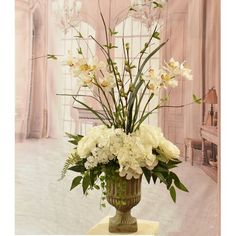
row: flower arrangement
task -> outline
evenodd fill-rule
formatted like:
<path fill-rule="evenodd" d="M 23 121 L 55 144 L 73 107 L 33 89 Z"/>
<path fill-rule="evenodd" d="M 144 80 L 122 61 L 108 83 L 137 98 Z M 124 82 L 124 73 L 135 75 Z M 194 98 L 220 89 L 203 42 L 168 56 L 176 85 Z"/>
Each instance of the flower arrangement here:
<path fill-rule="evenodd" d="M 77 134 L 67 134 L 69 137 L 69 142 L 75 145 L 75 147 L 66 160 L 62 175 L 62 179 L 68 170 L 75 171 L 79 175 L 72 180 L 71 190 L 82 184 L 84 194 L 87 194 L 89 190 L 98 189 L 102 190 L 102 200 L 105 200 L 107 180 L 119 174 L 119 176 L 128 179 L 139 178 L 143 173 L 148 183 L 152 180 L 155 184 L 157 179 L 167 187 L 174 202 L 176 201 L 176 187 L 181 190 L 187 192 L 188 190 L 172 170 L 182 162 L 179 159 L 180 153 L 179 149 L 175 145 L 165 138 L 159 127 L 144 124 L 144 120 L 156 110 L 167 106 L 166 103 L 169 97 L 160 97 L 160 92 L 162 89 L 175 88 L 178 84 L 180 77 L 190 80 L 192 79 L 191 70 L 187 67 L 185 62 L 180 63 L 172 58 L 158 69 L 150 67 L 148 70 L 144 71 L 145 66 L 149 61 L 168 41 L 161 42 L 160 33 L 156 25 L 149 39 L 143 46 L 137 56 L 138 60 L 137 66 L 130 58 L 130 44 L 125 42 L 125 38 L 122 38 L 122 49 L 125 60 L 123 70 L 119 71 L 116 63 L 112 56 L 112 50 L 118 46 L 112 44 L 111 38 L 116 34 L 115 30 L 108 27 L 101 12 L 100 13 L 106 38 L 106 44 L 103 45 L 91 36 L 102 52 L 106 60 L 105 62 L 95 57 L 89 59 L 84 57 L 81 47 L 77 49 L 78 53 L 76 57 L 69 53 L 66 63 L 70 68 L 74 78 L 77 80 L 79 87 L 87 87 L 91 90 L 93 94 L 92 98 L 98 102 L 101 106 L 102 112 L 95 109 L 84 102 L 80 99 L 80 95 L 71 95 L 75 101 L 91 112 L 101 121 L 102 125 L 93 127 L 84 137 Z M 159 96 L 159 103 L 147 112 L 147 108 L 154 96 Z M 154 8 L 162 8 L 162 4 L 158 1 L 151 1 Z M 157 45 L 155 49 L 149 52 L 149 46 Z M 83 39 L 82 33 L 77 31 L 77 37 Z M 199 103 L 201 99 L 194 96 L 194 102 Z M 144 101 L 144 94 L 149 93 L 148 99 Z M 144 108 L 140 115 L 140 105 L 143 104 Z M 135 7 L 130 7 L 129 11 L 135 11 Z M 138 73 L 133 73 L 135 67 Z M 104 201 L 100 205 L 105 206 Z M 127 80 L 125 75 L 129 75 Z"/>

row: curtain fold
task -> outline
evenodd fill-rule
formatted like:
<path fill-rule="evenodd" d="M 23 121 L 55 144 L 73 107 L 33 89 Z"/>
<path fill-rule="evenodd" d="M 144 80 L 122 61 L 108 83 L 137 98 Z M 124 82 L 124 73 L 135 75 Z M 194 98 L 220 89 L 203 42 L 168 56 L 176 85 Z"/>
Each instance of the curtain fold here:
<path fill-rule="evenodd" d="M 16 1 L 16 106 L 15 104 L 16 115 L 15 119 L 16 125 L 15 131 L 16 137 L 16 142 L 23 141 L 27 138 L 44 138 L 51 137 L 56 138 L 62 136 L 62 128 L 61 103 L 60 98 L 56 94 L 60 89 L 61 84 L 60 80 L 61 72 L 61 66 L 59 62 L 47 60 L 47 53 L 60 54 L 58 49 L 62 46 L 57 44 L 60 37 L 53 22 L 53 15 L 51 9 L 51 1 L 38 0 L 27 4 L 20 1 Z"/>
<path fill-rule="evenodd" d="M 46 77 L 47 56 L 46 30 L 45 9 L 38 5 L 35 8 L 32 13 L 33 17 L 33 33 L 32 38 L 33 36 L 32 49 L 32 69 L 30 88 L 30 93 L 29 114 L 28 119 L 27 138 L 41 138 L 46 136 L 47 128 L 47 112 L 48 112 L 47 108 Z"/>
<path fill-rule="evenodd" d="M 32 40 L 32 15 L 30 5 L 22 2 L 23 1 L 16 0 L 15 5 L 15 67 L 15 138 L 16 142 L 22 141 L 26 138 L 27 134 L 27 130 L 29 107 L 30 80 L 31 76 Z"/>
<path fill-rule="evenodd" d="M 162 60 L 169 60 L 171 55 L 178 60 L 186 60 L 188 66 L 192 69 L 193 75 L 193 81 L 181 81 L 171 98 L 170 104 L 174 105 L 185 104 L 192 101 L 192 95 L 195 94 L 200 97 L 204 95 L 211 86 L 215 86 L 219 94 L 220 66 L 220 40 L 219 27 L 220 15 L 219 10 L 220 6 L 219 1 L 209 0 L 210 1 L 200 0 L 189 0 L 177 2 L 173 0 L 169 0 L 167 5 L 165 31 L 166 38 L 170 38 L 162 54 Z M 182 149 L 185 137 L 197 138 L 200 139 L 200 128 L 202 124 L 203 116 L 202 108 L 206 105 L 199 105 L 195 104 L 181 109 L 165 109 L 159 110 L 160 124 L 165 134 Z"/>

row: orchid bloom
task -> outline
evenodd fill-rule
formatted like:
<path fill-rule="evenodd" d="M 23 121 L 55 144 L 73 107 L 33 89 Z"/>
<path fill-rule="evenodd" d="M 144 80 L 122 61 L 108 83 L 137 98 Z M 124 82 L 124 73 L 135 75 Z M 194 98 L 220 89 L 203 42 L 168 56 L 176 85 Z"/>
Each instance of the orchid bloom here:
<path fill-rule="evenodd" d="M 115 81 L 114 75 L 111 73 L 106 73 L 102 79 L 100 79 L 101 81 L 101 87 L 103 87 L 106 91 L 110 91 L 113 87 L 114 88 L 116 84 Z"/>

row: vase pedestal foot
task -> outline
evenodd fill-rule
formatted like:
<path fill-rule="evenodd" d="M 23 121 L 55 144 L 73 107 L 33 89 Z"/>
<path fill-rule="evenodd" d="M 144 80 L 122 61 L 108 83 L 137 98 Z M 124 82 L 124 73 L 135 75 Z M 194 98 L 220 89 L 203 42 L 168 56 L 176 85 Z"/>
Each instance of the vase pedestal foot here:
<path fill-rule="evenodd" d="M 122 212 L 117 210 L 116 213 L 117 214 L 113 217 L 109 218 L 109 232 L 114 233 L 126 233 L 137 232 L 138 227 L 137 226 L 137 221 L 135 217 L 132 217 L 130 211 L 126 212 Z"/>

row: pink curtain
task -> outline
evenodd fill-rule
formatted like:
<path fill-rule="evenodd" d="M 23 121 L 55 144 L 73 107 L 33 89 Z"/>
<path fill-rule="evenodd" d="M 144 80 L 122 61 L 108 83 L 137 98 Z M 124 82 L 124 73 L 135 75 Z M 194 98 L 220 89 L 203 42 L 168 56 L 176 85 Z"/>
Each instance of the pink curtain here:
<path fill-rule="evenodd" d="M 23 4 L 19 1 L 16 1 L 15 6 L 15 49 L 16 47 L 15 56 L 15 102 L 15 133 L 16 141 L 20 141 L 25 139 L 27 135 L 27 122 L 28 118 L 29 96 L 29 92 L 31 72 L 31 60 L 30 60 L 32 52 L 31 53 L 32 36 L 31 38 L 32 32 L 32 26 L 31 21 L 32 15 L 29 6 Z"/>
<path fill-rule="evenodd" d="M 41 0 L 32 2 L 32 5 L 28 4 L 28 5 L 16 2 L 16 131 L 16 141 L 22 141 L 26 138 L 58 137 L 62 136 L 61 114 L 60 110 L 59 99 L 56 94 L 60 86 L 59 79 L 61 64 L 58 62 L 46 60 L 48 52 L 58 54 L 57 39 L 55 40 L 56 33 L 55 32 L 55 26 L 52 21 L 51 5 L 46 1 Z M 48 36 L 48 31 L 50 35 Z"/>
<path fill-rule="evenodd" d="M 192 69 L 194 78 L 193 81 L 181 81 L 179 85 L 172 94 L 170 103 L 173 105 L 185 104 L 192 100 L 192 95 L 195 94 L 202 97 L 210 87 L 215 86 L 219 95 L 219 85 L 220 75 L 219 71 L 220 57 L 220 44 L 219 24 L 220 12 L 219 14 L 220 1 L 211 0 L 207 1 L 203 0 L 185 0 L 181 1 L 169 0 L 167 6 L 166 15 L 165 34 L 169 41 L 165 48 L 162 58 L 168 60 L 172 56 L 179 60 L 187 60 L 188 66 Z M 200 138 L 200 128 L 202 124 L 203 115 L 202 110 L 203 106 L 195 104 L 181 109 L 168 109 L 160 110 L 160 123 L 166 135 L 183 150 L 184 137 Z"/>
<path fill-rule="evenodd" d="M 47 25 L 44 19 L 45 16 L 43 11 L 37 5 L 33 13 L 33 33 L 32 38 L 33 36 L 32 43 L 32 68 L 29 99 L 30 99 L 29 110 L 29 114 L 27 134 L 27 138 L 40 138 L 46 136 L 47 128 L 47 104 L 46 81 L 46 74 L 47 58 L 44 56 L 47 54 L 46 33 L 46 27 Z"/>

